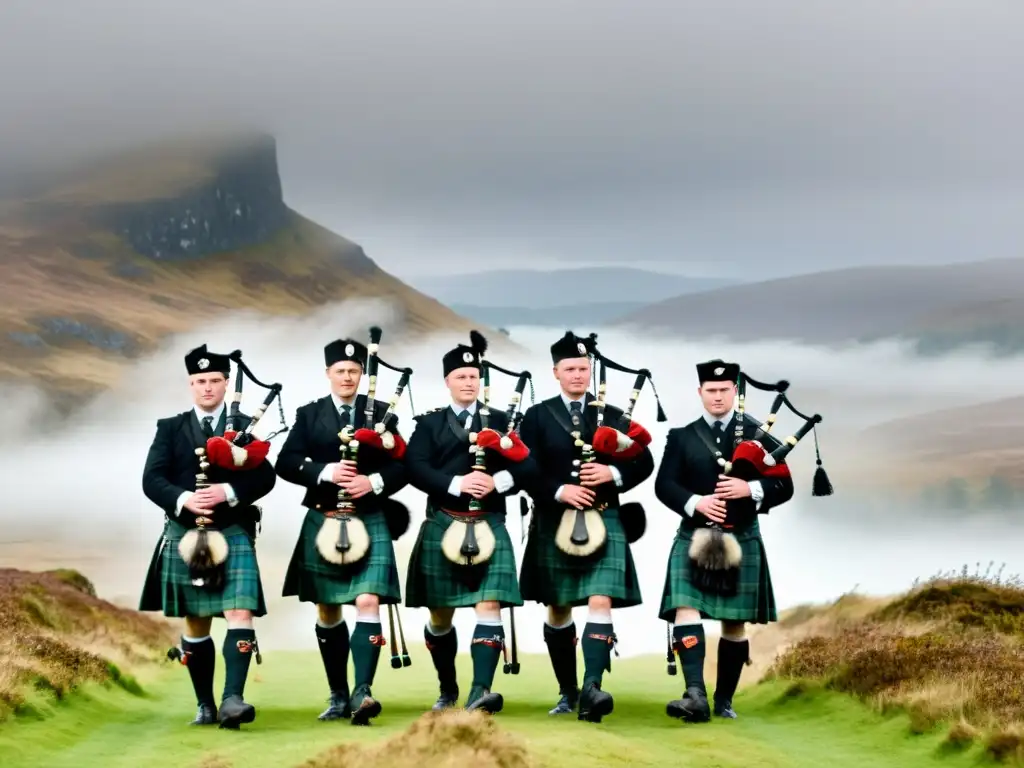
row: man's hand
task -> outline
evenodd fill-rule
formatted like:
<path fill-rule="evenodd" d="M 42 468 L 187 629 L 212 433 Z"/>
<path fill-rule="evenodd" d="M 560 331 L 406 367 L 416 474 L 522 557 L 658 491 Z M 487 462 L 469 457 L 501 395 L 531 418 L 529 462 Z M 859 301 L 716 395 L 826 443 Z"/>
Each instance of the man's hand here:
<path fill-rule="evenodd" d="M 720 498 L 729 500 L 742 498 L 751 496 L 749 482 L 724 475 L 719 475 L 719 481 L 716 486 L 715 495 Z"/>
<path fill-rule="evenodd" d="M 469 494 L 474 498 L 479 499 L 494 490 L 494 483 L 493 479 L 489 474 L 478 471 L 474 471 L 463 477 L 460 485 L 462 491 Z"/>
<path fill-rule="evenodd" d="M 716 496 L 712 495 L 710 496 L 705 496 L 695 505 L 695 510 L 714 522 L 721 524 L 725 521 L 726 515 L 726 506 L 724 501 Z"/>
<path fill-rule="evenodd" d="M 226 502 L 227 499 L 226 494 L 222 486 L 218 484 L 199 490 L 191 497 L 190 502 L 196 504 L 202 509 L 208 510 L 212 509 L 219 504 Z"/>
<path fill-rule="evenodd" d="M 581 465 L 580 475 L 581 485 L 586 486 L 596 486 L 604 483 L 613 482 L 613 478 L 610 469 L 607 465 L 599 463 L 589 462 Z"/>
<path fill-rule="evenodd" d="M 372 488 L 369 478 L 364 475 L 356 475 L 342 482 L 341 485 L 352 499 L 357 499 L 371 492 Z"/>
<path fill-rule="evenodd" d="M 596 493 L 589 488 L 575 485 L 564 485 L 561 495 L 561 501 L 577 509 L 582 509 L 591 507 L 596 497 Z"/>
<path fill-rule="evenodd" d="M 212 509 L 204 505 L 201 498 L 195 493 L 183 504 L 183 508 L 188 510 L 196 515 L 209 516 L 213 514 Z"/>
<path fill-rule="evenodd" d="M 335 484 L 342 485 L 356 477 L 358 471 L 356 463 L 350 460 L 345 460 L 336 464 L 333 469 L 332 480 Z"/>

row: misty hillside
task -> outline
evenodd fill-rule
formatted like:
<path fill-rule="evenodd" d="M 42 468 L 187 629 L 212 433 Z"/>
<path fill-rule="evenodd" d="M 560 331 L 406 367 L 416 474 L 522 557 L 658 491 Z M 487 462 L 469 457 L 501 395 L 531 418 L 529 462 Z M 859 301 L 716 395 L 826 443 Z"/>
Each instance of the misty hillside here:
<path fill-rule="evenodd" d="M 137 149 L 90 163 L 39 183 L 28 195 L 0 200 L 0 379 L 27 380 L 41 385 L 60 402 L 71 405 L 114 382 L 127 361 L 154 348 L 164 336 L 198 327 L 214 313 L 245 308 L 289 316 L 350 297 L 391 299 L 405 309 L 405 327 L 411 331 L 468 330 L 471 322 L 381 270 L 360 246 L 297 214 L 284 203 L 274 138 L 263 135 L 182 141 Z"/>
<path fill-rule="evenodd" d="M 697 278 L 622 267 L 584 267 L 580 268 L 549 270 L 520 269 L 464 274 L 441 274 L 412 280 L 416 288 L 448 305 L 490 312 L 496 308 L 551 311 L 560 318 L 566 310 L 583 307 L 588 314 L 615 317 L 609 311 L 628 312 L 643 305 L 680 295 L 736 284 L 737 280 L 713 278 Z"/>
<path fill-rule="evenodd" d="M 727 287 L 665 300 L 624 315 L 616 324 L 625 327 L 641 326 L 651 331 L 691 336 L 718 335 L 744 340 L 789 339 L 821 344 L 896 338 L 913 340 L 921 352 L 940 352 L 974 342 L 993 343 L 1001 351 L 1024 351 L 1024 262 L 1024 258 L 921 267 L 905 266 L 850 268 Z"/>
<path fill-rule="evenodd" d="M 449 305 L 452 310 L 477 322 L 496 327 L 531 326 L 550 328 L 575 328 L 580 331 L 585 328 L 611 322 L 625 314 L 640 308 L 644 304 L 637 302 L 615 302 L 608 301 L 600 303 L 573 305 L 550 306 L 538 308 L 495 306 L 481 306 L 454 302 Z"/>
<path fill-rule="evenodd" d="M 964 485 L 981 491 L 996 478 L 1020 492 L 1024 492 L 1024 441 L 1021 437 L 1024 426 L 1024 397 L 1013 397 L 983 404 L 939 410 L 930 413 L 896 419 L 865 429 L 857 437 L 861 457 L 877 457 L 877 466 L 867 467 L 877 479 L 905 489 L 929 485 L 933 487 Z"/>

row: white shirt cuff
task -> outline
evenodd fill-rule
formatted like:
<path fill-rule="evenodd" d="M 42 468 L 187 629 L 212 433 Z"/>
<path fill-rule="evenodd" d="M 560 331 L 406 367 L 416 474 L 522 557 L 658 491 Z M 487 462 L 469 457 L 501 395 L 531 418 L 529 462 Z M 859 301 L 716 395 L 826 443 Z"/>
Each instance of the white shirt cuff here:
<path fill-rule="evenodd" d="M 190 499 L 194 492 L 189 491 L 185 491 L 180 494 L 176 502 L 175 516 L 180 516 L 180 515 L 185 503 Z"/>
<path fill-rule="evenodd" d="M 684 510 L 689 517 L 695 515 L 696 505 L 703 499 L 703 495 L 692 495 L 684 506 Z"/>
<path fill-rule="evenodd" d="M 329 483 L 333 483 L 333 474 L 336 463 L 330 463 L 325 466 L 318 477 L 319 482 Z"/>
<path fill-rule="evenodd" d="M 561 495 L 563 490 L 565 486 L 559 486 L 554 495 L 555 501 L 561 502 Z"/>
<path fill-rule="evenodd" d="M 764 492 L 762 484 L 759 480 L 747 482 L 751 492 L 751 497 L 755 503 L 755 510 L 760 510 L 764 497 Z"/>
<path fill-rule="evenodd" d="M 493 480 L 495 485 L 495 489 L 501 494 L 505 494 L 514 487 L 515 481 L 511 474 L 508 470 L 501 470 L 493 475 Z"/>
<path fill-rule="evenodd" d="M 616 486 L 621 487 L 623 484 L 622 476 L 618 468 L 612 465 L 608 465 L 609 470 L 612 476 L 614 482 Z"/>
<path fill-rule="evenodd" d="M 375 473 L 367 476 L 374 494 L 379 495 L 384 491 L 384 481 L 379 473 Z"/>
<path fill-rule="evenodd" d="M 234 507 L 238 505 L 239 501 L 232 486 L 226 483 L 221 485 L 225 492 L 226 499 L 230 507 Z"/>
<path fill-rule="evenodd" d="M 464 476 L 456 475 L 453 478 L 448 488 L 448 493 L 453 496 L 457 497 L 461 495 L 461 481 Z"/>

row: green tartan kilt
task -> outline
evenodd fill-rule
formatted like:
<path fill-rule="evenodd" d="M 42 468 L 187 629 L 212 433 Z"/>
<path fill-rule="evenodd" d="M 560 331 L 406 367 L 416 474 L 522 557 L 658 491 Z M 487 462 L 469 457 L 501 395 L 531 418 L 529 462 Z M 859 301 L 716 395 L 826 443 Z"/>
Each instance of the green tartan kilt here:
<path fill-rule="evenodd" d="M 520 578 L 521 590 L 524 599 L 551 606 L 573 607 L 586 605 L 591 596 L 606 596 L 611 598 L 613 608 L 631 607 L 642 603 L 639 579 L 617 508 L 609 508 L 601 512 L 607 532 L 605 545 L 590 557 L 576 557 L 562 552 L 555 543 L 555 532 L 560 521 L 561 512 L 545 515 L 544 511 L 535 510 L 524 555 Z"/>
<path fill-rule="evenodd" d="M 409 561 L 406 584 L 406 605 L 410 607 L 443 608 L 471 607 L 482 601 L 497 601 L 502 608 L 523 605 L 518 586 L 514 551 L 504 520 L 500 515 L 484 515 L 495 536 L 495 551 L 486 563 L 473 566 L 462 566 L 452 562 L 445 557 L 441 547 L 442 538 L 452 520 L 449 516 L 428 504 L 426 518 L 422 524 Z"/>
<path fill-rule="evenodd" d="M 381 604 L 398 604 L 402 598 L 394 548 L 384 514 L 377 511 L 359 514 L 370 538 L 370 546 L 366 555 L 358 562 L 347 565 L 331 563 L 323 559 L 316 548 L 316 538 L 326 517 L 321 511 L 308 509 L 286 573 L 282 592 L 283 596 L 298 596 L 300 601 L 328 605 L 352 605 L 358 596 L 364 594 L 377 595 Z"/>
<path fill-rule="evenodd" d="M 704 593 L 692 584 L 690 578 L 690 564 L 688 552 L 694 532 L 679 527 L 670 553 L 659 614 L 660 618 L 671 623 L 675 621 L 675 612 L 678 607 L 687 607 L 700 611 L 702 618 L 719 620 L 766 624 L 777 620 L 776 605 L 766 553 L 759 527 L 756 522 L 750 529 L 736 536 L 742 550 L 737 593 L 728 597 Z"/>
<path fill-rule="evenodd" d="M 225 585 L 221 590 L 213 591 L 193 586 L 190 580 L 187 566 L 178 551 L 178 545 L 188 529 L 169 519 L 165 524 L 164 532 L 151 561 L 139 606 L 139 611 L 162 611 L 166 617 L 223 617 L 226 610 L 250 610 L 256 618 L 266 615 L 267 610 L 253 538 L 240 526 L 233 525 L 221 531 L 227 540 L 229 552 L 225 565 Z"/>

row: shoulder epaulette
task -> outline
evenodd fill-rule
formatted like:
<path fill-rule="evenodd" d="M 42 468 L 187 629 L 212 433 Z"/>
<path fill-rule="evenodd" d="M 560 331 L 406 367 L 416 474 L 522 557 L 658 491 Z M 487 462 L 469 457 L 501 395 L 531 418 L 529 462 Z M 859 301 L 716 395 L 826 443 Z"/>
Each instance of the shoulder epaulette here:
<path fill-rule="evenodd" d="M 428 415 L 438 412 L 443 411 L 448 406 L 439 406 L 425 411 L 421 413 L 414 416 L 413 419 L 418 420 Z"/>

